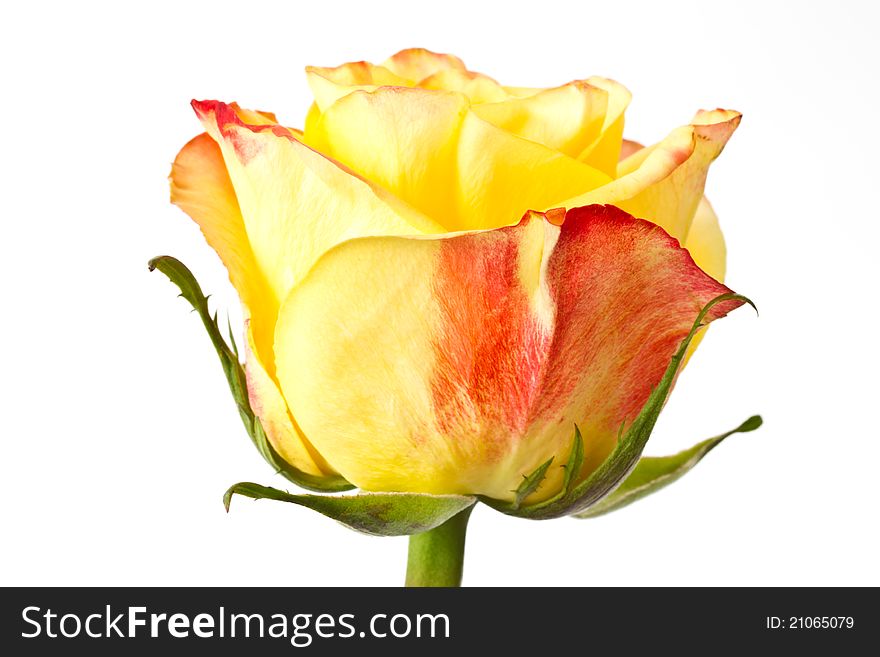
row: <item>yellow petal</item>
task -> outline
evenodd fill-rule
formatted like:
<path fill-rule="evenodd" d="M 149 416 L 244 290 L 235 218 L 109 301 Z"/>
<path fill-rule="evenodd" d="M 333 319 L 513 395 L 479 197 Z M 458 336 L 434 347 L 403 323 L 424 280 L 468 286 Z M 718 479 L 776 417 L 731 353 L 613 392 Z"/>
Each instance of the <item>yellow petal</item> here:
<path fill-rule="evenodd" d="M 279 454 L 295 467 L 312 474 L 322 473 L 309 452 L 307 442 L 292 425 L 285 404 L 274 401 L 282 396 L 274 381 L 265 374 L 265 369 L 254 345 L 256 334 L 268 345 L 270 357 L 277 310 L 277 305 L 252 251 L 236 196 L 224 164 L 220 148 L 208 134 L 203 133 L 189 142 L 180 152 L 174 162 L 170 178 L 172 200 L 198 224 L 210 246 L 218 253 L 242 302 L 245 316 L 249 317 L 247 332 L 248 348 L 246 364 L 251 402 L 266 431 L 268 439 Z"/>
<path fill-rule="evenodd" d="M 220 253 L 243 300 L 249 320 L 246 370 L 251 402 L 273 446 L 280 455 L 301 470 L 314 474 L 332 472 L 298 429 L 275 382 L 273 337 L 279 301 L 302 277 L 322 253 L 341 241 L 366 235 L 418 234 L 443 230 L 411 208 L 302 144 L 296 132 L 276 124 L 266 115 L 215 102 L 195 102 L 194 106 L 210 136 L 199 137 L 195 147 L 184 149 L 171 175 L 175 201 L 200 223 L 208 241 Z"/>
<path fill-rule="evenodd" d="M 700 201 L 689 231 L 683 245 L 690 252 L 696 263 L 702 270 L 717 280 L 723 282 L 726 274 L 726 247 L 718 218 L 708 200 L 704 196 Z"/>
<path fill-rule="evenodd" d="M 718 281 L 723 282 L 726 274 L 726 246 L 717 216 L 707 198 L 703 196 L 699 203 L 686 238 L 682 241 L 682 245 L 690 252 L 696 263 L 702 270 Z M 621 159 L 624 159 L 644 149 L 643 145 L 635 141 L 623 139 Z"/>
<path fill-rule="evenodd" d="M 239 204 L 247 236 L 256 261 L 268 285 L 268 296 L 277 305 L 299 281 L 321 254 L 336 244 L 347 239 L 368 235 L 418 234 L 442 231 L 440 227 L 374 185 L 354 175 L 336 163 L 298 141 L 289 130 L 277 125 L 249 125 L 226 105 L 214 101 L 193 103 L 207 131 L 218 143 Z M 269 367 L 268 351 L 257 333 L 257 347 Z"/>
<path fill-rule="evenodd" d="M 682 244 L 689 251 L 695 262 L 702 270 L 719 282 L 724 282 L 726 271 L 726 246 L 717 216 L 707 199 L 703 197 L 699 204 L 686 239 Z M 687 351 L 682 367 L 686 366 L 695 351 L 704 338 L 709 327 L 705 327 L 696 334 Z"/>
<path fill-rule="evenodd" d="M 225 166 L 219 146 L 206 132 L 189 142 L 180 152 L 175 160 L 170 177 L 172 203 L 176 204 L 198 224 L 207 242 L 218 254 L 229 274 L 230 280 L 238 293 L 258 342 L 268 347 L 270 356 L 278 303 L 254 255 L 237 198 Z"/>
<path fill-rule="evenodd" d="M 277 453 L 288 463 L 307 473 L 318 475 L 335 473 L 334 469 L 321 458 L 295 425 L 284 398 L 275 380 L 269 375 L 257 351 L 251 321 L 246 321 L 246 331 L 245 370 L 250 404 L 255 414 L 259 418 L 268 440 Z"/>
<path fill-rule="evenodd" d="M 599 138 L 593 143 L 585 147 L 578 158 L 584 162 L 616 178 L 624 127 L 624 113 L 631 99 L 631 94 L 624 86 L 610 79 L 595 76 L 587 79 L 587 83 L 603 90 L 608 94 L 607 108 Z"/>
<path fill-rule="evenodd" d="M 378 86 L 385 85 L 402 86 L 411 81 L 395 74 L 386 67 L 372 64 L 365 61 L 360 61 L 345 64 L 335 67 L 324 67 L 306 66 L 306 72 L 311 76 L 320 77 L 343 86 L 371 85 Z"/>
<path fill-rule="evenodd" d="M 513 224 L 526 210 L 548 208 L 571 196 L 597 187 L 611 181 L 608 176 L 573 158 L 500 129 L 483 120 L 470 111 L 467 99 L 459 93 L 384 87 L 370 93 L 359 91 L 340 99 L 324 113 L 305 134 L 306 141 L 312 147 L 345 164 L 368 180 L 375 182 L 451 231 L 488 228 Z"/>
<path fill-rule="evenodd" d="M 319 120 L 320 120 L 321 114 L 320 108 L 318 107 L 317 103 L 313 102 L 308 111 L 304 122 L 303 135 L 302 140 L 307 141 L 305 135 L 313 131 Z"/>
<path fill-rule="evenodd" d="M 372 93 L 359 91 L 343 97 L 322 113 L 319 120 L 305 132 L 307 143 L 316 150 L 345 164 L 368 180 L 381 186 L 409 204 L 448 227 L 448 219 L 455 211 L 456 148 L 462 119 L 468 108 L 467 100 L 459 94 L 398 88 L 380 88 Z"/>
<path fill-rule="evenodd" d="M 458 58 L 452 55 L 436 53 L 423 48 L 412 48 L 402 50 L 394 55 L 384 62 L 383 66 L 400 77 L 411 80 L 417 83 L 445 69 L 453 69 L 463 71 L 467 70 L 463 62 Z"/>
<path fill-rule="evenodd" d="M 510 86 L 506 85 L 502 87 L 509 96 L 517 98 L 526 98 L 534 95 L 544 90 L 543 88 Z"/>
<path fill-rule="evenodd" d="M 386 68 L 365 62 L 355 62 L 332 68 L 316 67 L 310 66 L 306 68 L 307 81 L 320 111 L 324 111 L 340 98 L 356 90 L 373 90 L 379 86 L 411 86 L 412 81 L 399 77 Z"/>
<path fill-rule="evenodd" d="M 585 194 L 569 199 L 564 204 L 567 208 L 592 203 L 611 203 L 638 217 L 647 219 L 661 226 L 680 241 L 686 237 L 703 192 L 710 163 L 717 157 L 740 122 L 741 115 L 736 111 L 716 110 L 711 112 L 700 112 L 691 125 L 676 129 L 663 141 L 653 146 L 639 150 L 621 162 L 618 167 L 619 178 L 610 184 Z"/>
<path fill-rule="evenodd" d="M 258 110 L 253 110 L 242 108 L 236 103 L 230 103 L 230 107 L 242 121 L 251 125 L 268 125 L 277 124 L 277 119 L 274 113 Z"/>
<path fill-rule="evenodd" d="M 451 68 L 444 68 L 419 82 L 418 86 L 423 89 L 453 91 L 465 94 L 473 105 L 484 103 L 493 103 L 510 99 L 509 94 L 496 81 L 489 77 L 479 73 Z"/>
<path fill-rule="evenodd" d="M 720 282 L 724 281 L 726 270 L 726 247 L 718 219 L 705 195 L 700 201 L 687 236 L 682 245 L 689 251 L 695 262 L 702 270 Z M 696 334 L 689 347 L 682 365 L 682 369 L 687 365 L 690 359 L 705 336 L 708 327 L 705 327 Z M 623 140 L 622 159 L 644 149 L 642 144 L 629 140 Z"/>
<path fill-rule="evenodd" d="M 217 253 L 229 273 L 230 280 L 245 305 L 257 316 L 263 314 L 263 300 L 267 285 L 255 260 L 245 229 L 235 192 L 225 168 L 220 150 L 215 141 L 205 132 L 186 143 L 175 159 L 169 179 L 172 203 L 178 206 L 196 222 L 208 243 Z"/>
<path fill-rule="evenodd" d="M 625 159 L 631 155 L 645 148 L 643 144 L 632 140 L 624 139 L 622 141 L 620 157 L 621 160 Z"/>
<path fill-rule="evenodd" d="M 604 90 L 582 81 L 576 81 L 563 86 L 545 90 L 525 98 L 516 98 L 475 106 L 474 111 L 478 116 L 500 128 L 576 158 L 589 146 L 593 145 L 600 137 L 605 120 L 609 94 Z"/>
<path fill-rule="evenodd" d="M 468 112 L 462 125 L 458 153 L 458 200 L 457 215 L 460 221 L 454 228 L 458 230 L 487 229 L 510 225 L 527 210 L 548 210 L 562 205 L 564 200 L 574 194 L 601 187 L 612 181 L 606 174 L 562 153 L 504 131 L 477 117 L 473 112 Z"/>
<path fill-rule="evenodd" d="M 355 91 L 375 92 L 379 86 L 399 86 L 463 93 L 482 118 L 505 130 L 571 156 L 611 176 L 615 175 L 623 128 L 623 113 L 630 99 L 629 92 L 621 85 L 605 78 L 595 77 L 550 89 L 505 87 L 486 75 L 468 70 L 458 58 L 421 49 L 408 49 L 394 55 L 381 66 L 361 61 L 333 68 L 307 67 L 307 75 L 316 103 L 306 122 L 306 134 L 313 127 L 317 118 L 338 100 Z"/>

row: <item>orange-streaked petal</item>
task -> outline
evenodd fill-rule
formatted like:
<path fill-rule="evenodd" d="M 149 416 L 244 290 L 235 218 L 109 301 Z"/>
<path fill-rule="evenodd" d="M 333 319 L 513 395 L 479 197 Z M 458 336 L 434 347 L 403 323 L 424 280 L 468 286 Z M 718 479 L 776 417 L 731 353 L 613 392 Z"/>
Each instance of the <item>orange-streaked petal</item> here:
<path fill-rule="evenodd" d="M 703 305 L 728 289 L 703 273 L 684 249 L 656 225 L 633 218 L 612 207 L 594 206 L 569 210 L 561 226 L 534 212 L 513 227 L 441 237 L 406 238 L 380 237 L 348 241 L 325 254 L 283 304 L 276 331 L 277 375 L 298 422 L 324 456 L 350 481 L 365 489 L 444 493 L 477 493 L 508 500 L 524 476 L 553 455 L 561 465 L 570 449 L 575 422 L 582 428 L 586 456 L 583 477 L 611 451 L 622 422 L 634 420 Z M 559 489 L 563 470 L 553 466 L 534 499 L 545 498 Z M 740 304 L 732 301 L 715 307 L 710 321 Z"/>
<path fill-rule="evenodd" d="M 683 242 L 683 246 L 688 249 L 698 266 L 705 272 L 717 280 L 723 282 L 726 274 L 726 248 L 724 239 L 718 219 L 707 198 L 703 196 L 698 206 L 686 238 Z M 708 328 L 708 326 L 697 333 L 689 346 L 682 368 L 686 366 L 694 352 L 702 341 Z M 643 149 L 643 145 L 637 142 L 624 139 L 622 148 L 621 159 L 624 159 Z"/>

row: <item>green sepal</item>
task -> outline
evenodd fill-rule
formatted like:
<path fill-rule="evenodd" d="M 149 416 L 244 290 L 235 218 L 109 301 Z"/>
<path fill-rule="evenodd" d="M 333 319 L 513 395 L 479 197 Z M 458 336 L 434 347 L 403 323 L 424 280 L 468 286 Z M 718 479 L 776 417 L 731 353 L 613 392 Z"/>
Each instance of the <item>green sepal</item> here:
<path fill-rule="evenodd" d="M 622 428 L 620 437 L 615 448 L 602 464 L 585 479 L 568 491 L 562 490 L 556 495 L 544 501 L 519 507 L 512 502 L 481 496 L 479 500 L 505 514 L 532 519 L 548 519 L 581 513 L 607 496 L 626 479 L 637 463 L 654 427 L 690 344 L 696 334 L 703 326 L 703 321 L 710 310 L 719 303 L 734 300 L 741 301 L 755 307 L 751 300 L 741 295 L 729 293 L 719 296 L 707 303 L 699 313 L 690 331 L 671 360 L 660 382 L 652 391 L 638 416 L 628 427 Z"/>
<path fill-rule="evenodd" d="M 622 484 L 610 494 L 584 512 L 576 514 L 576 518 L 594 518 L 620 509 L 673 483 L 690 471 L 701 459 L 726 438 L 733 434 L 754 431 L 762 425 L 761 416 L 753 416 L 736 428 L 718 436 L 708 439 L 674 455 L 662 457 L 642 457 L 632 472 Z"/>
<path fill-rule="evenodd" d="M 551 458 L 536 468 L 531 474 L 523 476 L 523 480 L 519 486 L 514 492 L 515 498 L 513 503 L 516 508 L 519 508 L 524 499 L 536 491 L 546 476 L 547 471 L 555 458 Z"/>
<path fill-rule="evenodd" d="M 575 431 L 571 449 L 566 464 L 563 466 L 565 470 L 562 490 L 563 494 L 570 492 L 580 473 L 583 464 L 584 456 L 584 449 L 582 435 L 577 425 L 575 425 Z"/>
<path fill-rule="evenodd" d="M 550 504 L 560 500 L 570 493 L 576 481 L 583 464 L 584 454 L 583 438 L 579 428 L 575 424 L 575 430 L 567 462 L 561 466 L 565 470 L 561 489 L 553 496 L 542 504 Z M 536 491 L 539 485 L 544 478 L 549 467 L 555 459 L 551 458 L 540 466 L 530 475 L 524 477 L 524 481 L 515 492 L 516 496 L 512 506 L 518 510 L 527 496 Z M 533 486 L 527 486 L 530 482 L 534 482 Z"/>
<path fill-rule="evenodd" d="M 365 493 L 343 496 L 309 495 L 295 495 L 277 489 L 248 482 L 241 482 L 230 487 L 223 496 L 224 504 L 228 512 L 232 496 L 236 494 L 258 499 L 271 499 L 295 504 L 309 508 L 335 520 L 356 531 L 377 536 L 396 536 L 416 534 L 430 530 L 442 524 L 476 502 L 476 498 L 462 495 L 436 495 L 412 493 Z"/>
<path fill-rule="evenodd" d="M 222 337 L 216 312 L 212 317 L 209 310 L 208 300 L 192 273 L 182 262 L 170 256 L 159 256 L 149 261 L 149 271 L 160 270 L 180 289 L 180 296 L 187 300 L 200 317 L 218 355 L 231 392 L 246 430 L 258 451 L 275 471 L 294 483 L 306 489 L 322 492 L 337 492 L 354 489 L 352 485 L 339 475 L 317 476 L 302 471 L 288 463 L 280 457 L 269 442 L 260 421 L 253 412 L 248 396 L 245 372 L 239 361 L 238 351 L 232 334 L 231 325 L 227 322 L 231 348 Z"/>

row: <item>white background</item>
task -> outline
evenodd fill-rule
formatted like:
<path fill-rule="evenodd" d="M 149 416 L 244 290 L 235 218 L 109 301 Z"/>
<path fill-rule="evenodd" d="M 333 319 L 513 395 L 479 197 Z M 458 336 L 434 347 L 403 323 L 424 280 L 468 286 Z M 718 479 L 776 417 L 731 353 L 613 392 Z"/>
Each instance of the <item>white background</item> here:
<path fill-rule="evenodd" d="M 877 17 L 870 2 L 511 2 L 323 2 L 149 2 L 136 9 L 131 3 L 15 3 L 5 7 L 0 28 L 2 216 L 0 283 L 2 290 L 0 584 L 219 585 L 393 585 L 402 582 L 407 540 L 362 537 L 308 510 L 276 502 L 236 499 L 228 516 L 220 503 L 226 486 L 243 479 L 287 488 L 262 461 L 243 432 L 213 350 L 197 318 L 160 273 L 147 274 L 147 258 L 169 252 L 189 264 L 220 309 L 236 312 L 237 301 L 219 262 L 188 218 L 168 203 L 166 174 L 178 149 L 200 130 L 189 99 L 216 98 L 276 112 L 283 123 L 300 125 L 310 101 L 302 67 L 362 59 L 380 61 L 400 48 L 417 45 L 458 54 L 472 67 L 509 84 L 547 86 L 598 73 L 622 81 L 635 95 L 627 118 L 627 137 L 655 142 L 701 107 L 741 109 L 744 122 L 711 172 L 708 189 L 729 241 L 729 285 L 756 300 L 761 316 L 742 310 L 715 325 L 677 387 L 647 450 L 667 454 L 734 426 L 754 412 L 765 416 L 762 430 L 730 439 L 681 482 L 635 506 L 599 520 L 532 522 L 507 518 L 482 506 L 472 515 L 464 580 L 470 585 L 878 585 L 878 302 L 878 76 Z"/>

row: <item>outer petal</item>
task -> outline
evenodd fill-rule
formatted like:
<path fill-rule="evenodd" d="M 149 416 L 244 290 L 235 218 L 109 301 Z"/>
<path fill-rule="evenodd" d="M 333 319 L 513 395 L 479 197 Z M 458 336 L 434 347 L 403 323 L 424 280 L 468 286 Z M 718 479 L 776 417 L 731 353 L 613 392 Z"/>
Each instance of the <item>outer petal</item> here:
<path fill-rule="evenodd" d="M 585 476 L 610 451 L 621 423 L 635 418 L 703 304 L 728 289 L 703 273 L 679 244 L 656 226 L 609 207 L 594 206 L 569 211 L 561 227 L 534 212 L 514 227 L 442 238 L 372 238 L 349 241 L 328 252 L 283 303 L 276 331 L 277 374 L 294 414 L 315 445 L 348 480 L 366 489 L 443 493 L 478 493 L 509 500 L 522 477 L 550 457 L 568 453 L 574 422 L 580 423 L 586 442 Z M 547 497 L 558 488 L 563 469 L 554 466 L 538 495 Z M 720 305 L 712 319 L 740 304 Z"/>
<path fill-rule="evenodd" d="M 216 101 L 193 102 L 193 104 L 206 129 L 218 144 L 241 210 L 244 226 L 256 262 L 268 285 L 267 302 L 277 304 L 302 277 L 322 253 L 341 241 L 365 235 L 416 234 L 442 231 L 440 227 L 396 199 L 300 142 L 290 130 L 276 124 L 256 125 L 245 123 L 230 106 Z M 256 331 L 256 347 L 266 363 L 270 363 L 271 343 L 261 343 L 261 334 Z"/>
<path fill-rule="evenodd" d="M 342 98 L 320 116 L 314 127 L 306 131 L 306 141 L 316 149 L 342 162 L 367 179 L 377 183 L 452 231 L 504 226 L 531 207 L 549 207 L 575 194 L 595 188 L 610 181 L 608 176 L 573 158 L 495 127 L 474 114 L 466 98 L 458 93 L 383 87 L 371 93 L 359 91 Z"/>
<path fill-rule="evenodd" d="M 705 195 L 699 203 L 687 236 L 683 241 L 683 246 L 688 250 L 698 266 L 705 272 L 719 281 L 724 281 L 726 270 L 726 247 L 718 219 Z M 626 158 L 645 148 L 641 144 L 624 139 L 622 157 Z M 691 342 L 685 360 L 685 366 L 704 338 L 708 327 L 700 331 Z"/>
<path fill-rule="evenodd" d="M 174 162 L 170 178 L 172 201 L 197 222 L 208 242 L 221 258 L 249 316 L 247 335 L 249 344 L 253 344 L 255 331 L 260 331 L 264 337 L 273 335 L 277 310 L 267 284 L 253 254 L 234 190 L 224 165 L 220 149 L 209 135 L 203 134 L 190 141 L 180 152 Z M 285 405 L 274 402 L 282 396 L 276 384 L 269 376 L 252 346 L 248 351 L 246 366 L 251 403 L 262 422 L 272 445 L 289 463 L 310 474 L 322 474 L 310 453 L 307 443 L 292 424 Z"/>
<path fill-rule="evenodd" d="M 336 472 L 314 449 L 295 424 L 277 382 L 270 376 L 257 352 L 252 329 L 252 323 L 248 320 L 246 331 L 246 356 L 245 369 L 250 403 L 255 414 L 260 420 L 267 437 L 275 450 L 285 461 L 310 474 L 327 474 Z"/>
<path fill-rule="evenodd" d="M 726 246 L 717 216 L 707 199 L 703 197 L 700 201 L 688 234 L 682 245 L 688 250 L 696 263 L 703 271 L 719 281 L 724 281 L 726 273 Z M 708 326 L 699 332 L 692 341 L 687 352 L 684 366 L 688 362 L 705 336 Z"/>
<path fill-rule="evenodd" d="M 580 195 L 565 202 L 565 207 L 575 207 L 588 203 L 611 203 L 636 216 L 648 219 L 661 226 L 676 238 L 683 240 L 686 236 L 698 204 L 702 197 L 709 165 L 717 157 L 740 122 L 741 116 L 737 111 L 715 110 L 710 112 L 700 111 L 690 126 L 677 129 L 659 144 L 638 151 L 620 163 L 618 171 L 620 177 L 611 184 L 591 192 Z"/>
<path fill-rule="evenodd" d="M 231 281 L 242 301 L 253 313 L 262 314 L 262 301 L 266 285 L 252 252 L 235 193 L 225 168 L 219 147 L 208 134 L 203 133 L 186 144 L 175 158 L 169 178 L 172 203 L 179 207 L 196 221 L 210 246 L 216 251 L 227 270 Z"/>
<path fill-rule="evenodd" d="M 690 252 L 696 263 L 703 271 L 719 281 L 724 281 L 726 272 L 726 246 L 717 216 L 707 198 L 703 196 L 699 203 L 686 238 L 682 239 L 682 244 Z M 641 143 L 624 139 L 622 144 L 621 159 L 625 159 L 645 148 Z"/>

